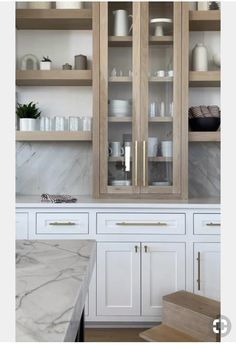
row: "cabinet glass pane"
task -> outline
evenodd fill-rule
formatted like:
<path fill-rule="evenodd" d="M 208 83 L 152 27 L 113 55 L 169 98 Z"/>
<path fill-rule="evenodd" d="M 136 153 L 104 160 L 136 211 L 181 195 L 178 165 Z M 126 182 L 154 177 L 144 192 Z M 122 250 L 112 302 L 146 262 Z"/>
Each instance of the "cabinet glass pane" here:
<path fill-rule="evenodd" d="M 107 178 L 108 182 L 107 185 L 117 187 L 123 187 L 132 186 L 133 182 L 132 177 L 132 131 L 132 116 L 133 112 L 132 97 L 132 73 L 133 69 L 132 64 L 132 42 L 132 17 L 133 7 L 131 2 L 116 2 L 108 4 L 108 95 L 108 150 L 107 154 L 108 168 Z"/>
<path fill-rule="evenodd" d="M 174 112 L 173 89 L 174 72 L 173 65 L 173 3 L 169 2 L 149 2 L 149 45 L 148 72 L 149 76 L 148 91 L 148 100 L 149 120 L 147 146 L 148 168 L 148 186 L 173 186 L 173 126 Z"/>

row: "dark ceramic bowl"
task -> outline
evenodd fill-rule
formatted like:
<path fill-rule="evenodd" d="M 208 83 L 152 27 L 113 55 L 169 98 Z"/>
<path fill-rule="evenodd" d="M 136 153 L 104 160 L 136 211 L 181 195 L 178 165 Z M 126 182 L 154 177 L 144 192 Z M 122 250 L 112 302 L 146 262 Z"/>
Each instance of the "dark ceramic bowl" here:
<path fill-rule="evenodd" d="M 191 131 L 209 132 L 213 131 L 217 131 L 220 125 L 220 117 L 198 117 L 200 118 L 195 118 L 189 119 L 189 124 Z"/>

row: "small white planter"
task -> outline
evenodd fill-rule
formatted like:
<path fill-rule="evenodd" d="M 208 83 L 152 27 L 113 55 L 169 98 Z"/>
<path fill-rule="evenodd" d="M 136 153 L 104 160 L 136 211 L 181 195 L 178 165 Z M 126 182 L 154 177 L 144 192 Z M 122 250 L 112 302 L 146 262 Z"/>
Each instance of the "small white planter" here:
<path fill-rule="evenodd" d="M 51 70 L 51 64 L 53 63 L 46 61 L 47 62 L 41 61 L 40 64 L 40 70 Z"/>
<path fill-rule="evenodd" d="M 76 1 L 56 1 L 56 9 L 82 9 L 83 7 L 83 3 L 81 0 L 80 2 Z"/>
<path fill-rule="evenodd" d="M 51 7 L 51 2 L 41 1 L 43 2 L 32 1 L 34 2 L 29 2 L 28 4 L 28 8 L 31 9 L 50 9 Z"/>
<path fill-rule="evenodd" d="M 36 129 L 36 119 L 26 118 L 21 118 L 20 121 L 20 131 L 35 131 Z"/>

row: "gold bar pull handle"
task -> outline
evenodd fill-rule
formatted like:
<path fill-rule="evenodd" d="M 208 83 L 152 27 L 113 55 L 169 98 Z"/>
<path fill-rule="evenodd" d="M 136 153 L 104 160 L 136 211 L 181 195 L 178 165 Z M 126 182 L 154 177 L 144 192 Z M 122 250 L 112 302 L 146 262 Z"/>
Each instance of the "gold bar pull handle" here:
<path fill-rule="evenodd" d="M 70 221 L 66 222 L 60 222 L 54 221 L 56 222 L 50 222 L 49 225 L 54 226 L 73 226 L 77 224 L 74 222 L 68 222 Z"/>
<path fill-rule="evenodd" d="M 144 139 L 143 144 L 143 156 L 142 160 L 143 166 L 143 185 L 145 188 L 146 184 L 146 142 Z"/>
<path fill-rule="evenodd" d="M 138 186 L 138 142 L 137 139 L 134 143 L 134 186 Z"/>
<path fill-rule="evenodd" d="M 201 267 L 200 262 L 201 264 L 200 257 L 200 253 L 199 251 L 197 256 L 198 270 L 198 277 L 197 279 L 198 291 L 200 291 L 201 275 Z"/>
<path fill-rule="evenodd" d="M 212 226 L 211 227 L 217 226 L 221 226 L 221 223 L 216 223 L 210 222 L 205 224 L 208 226 Z"/>

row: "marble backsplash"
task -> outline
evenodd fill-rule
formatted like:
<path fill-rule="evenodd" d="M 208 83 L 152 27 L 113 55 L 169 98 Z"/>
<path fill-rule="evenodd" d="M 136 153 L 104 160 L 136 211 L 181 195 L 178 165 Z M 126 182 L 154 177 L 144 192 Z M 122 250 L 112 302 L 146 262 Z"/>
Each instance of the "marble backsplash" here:
<path fill-rule="evenodd" d="M 40 195 L 44 193 L 82 195 L 92 195 L 92 152 L 91 144 L 74 142 L 67 143 L 61 142 L 45 143 L 31 142 L 17 142 L 16 151 L 16 188 L 17 194 L 26 195 Z M 189 151 L 189 197 L 220 197 L 220 147 L 219 143 L 191 143 Z"/>

